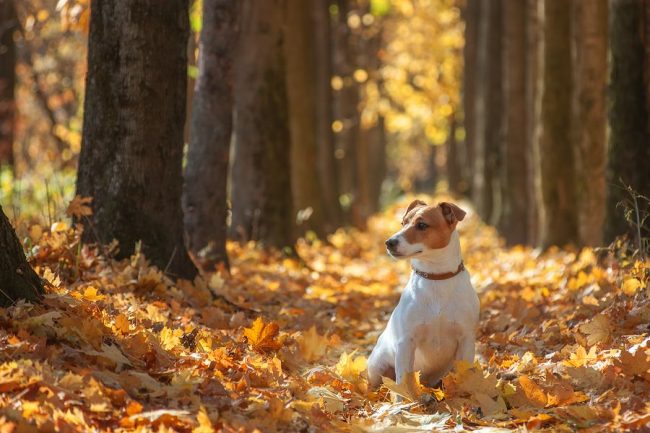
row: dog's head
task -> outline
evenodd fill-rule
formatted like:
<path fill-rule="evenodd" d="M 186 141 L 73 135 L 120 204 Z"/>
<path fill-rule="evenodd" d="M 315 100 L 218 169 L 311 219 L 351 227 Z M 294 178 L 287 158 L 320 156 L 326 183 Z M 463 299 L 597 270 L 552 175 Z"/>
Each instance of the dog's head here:
<path fill-rule="evenodd" d="M 453 203 L 442 202 L 435 206 L 430 206 L 419 200 L 415 200 L 409 206 L 402 220 L 402 229 L 388 239 L 385 243 L 389 254 L 396 258 L 403 258 L 412 257 L 424 253 L 429 250 L 441 249 L 448 245 L 458 222 L 464 219 L 466 212 Z"/>

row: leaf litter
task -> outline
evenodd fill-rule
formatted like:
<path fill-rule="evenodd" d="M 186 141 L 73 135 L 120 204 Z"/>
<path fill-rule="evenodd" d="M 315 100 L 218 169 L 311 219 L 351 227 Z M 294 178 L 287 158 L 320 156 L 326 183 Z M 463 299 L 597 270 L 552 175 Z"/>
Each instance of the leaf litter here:
<path fill-rule="evenodd" d="M 230 275 L 215 273 L 190 281 L 173 282 L 136 252 L 129 260 L 116 261 L 100 255 L 116 246 L 100 251 L 79 244 L 79 232 L 64 222 L 56 222 L 51 229 L 34 226 L 29 230 L 32 264 L 49 286 L 42 306 L 22 302 L 0 312 L 0 432 L 60 431 L 181 432 L 373 432 L 549 430 L 558 431 L 642 430 L 650 428 L 650 298 L 648 263 L 618 255 L 598 258 L 596 251 L 553 248 L 543 252 L 526 247 L 506 248 L 494 229 L 481 223 L 472 213 L 460 229 L 465 261 L 482 301 L 476 364 L 458 364 L 437 389 L 421 383 L 415 371 L 400 385 L 386 377 L 380 389 L 369 389 L 365 361 L 397 301 L 409 274 L 409 264 L 388 259 L 382 243 L 397 227 L 407 199 L 369 220 L 368 231 L 339 230 L 325 242 L 310 238 L 299 241 L 300 262 L 249 245 L 228 244 L 233 265 Z M 87 201 L 75 197 L 70 213 L 86 212 Z"/>

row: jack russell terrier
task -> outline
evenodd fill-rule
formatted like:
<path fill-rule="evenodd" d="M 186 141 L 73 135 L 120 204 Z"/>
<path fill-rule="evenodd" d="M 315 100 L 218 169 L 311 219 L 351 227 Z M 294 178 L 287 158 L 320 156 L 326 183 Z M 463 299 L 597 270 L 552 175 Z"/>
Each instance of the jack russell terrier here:
<path fill-rule="evenodd" d="M 457 224 L 464 219 L 466 213 L 455 204 L 443 202 L 436 206 L 429 206 L 418 199 L 410 204 L 402 221 L 402 229 L 386 241 L 387 252 L 394 258 L 410 258 L 413 271 L 397 305 L 368 360 L 368 373 L 371 385 L 376 388 L 382 381 L 382 376 L 387 376 L 401 383 L 405 373 L 420 371 L 423 381 L 433 386 L 453 367 L 455 361 L 463 360 L 473 364 L 475 352 L 475 335 L 479 317 L 479 300 L 462 262 Z"/>

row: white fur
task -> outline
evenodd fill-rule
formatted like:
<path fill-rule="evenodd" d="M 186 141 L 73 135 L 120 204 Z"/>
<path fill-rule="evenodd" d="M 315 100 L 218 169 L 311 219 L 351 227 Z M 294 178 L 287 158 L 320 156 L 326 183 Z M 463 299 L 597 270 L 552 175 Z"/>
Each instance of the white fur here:
<path fill-rule="evenodd" d="M 381 376 L 393 376 L 399 384 L 406 372 L 421 371 L 423 380 L 433 386 L 452 368 L 455 361 L 462 360 L 473 362 L 475 353 L 475 334 L 479 318 L 479 299 L 471 283 L 469 274 L 466 270 L 448 280 L 429 280 L 412 273 L 398 303 L 368 360 L 368 371 L 371 384 L 374 388 L 382 382 Z M 412 257 L 412 264 L 416 269 L 429 273 L 439 273 L 456 272 L 461 261 L 459 234 L 454 230 L 448 245 L 440 249 L 428 249 L 422 244 L 409 245 L 399 231 L 395 236 L 400 239 L 396 257 Z"/>

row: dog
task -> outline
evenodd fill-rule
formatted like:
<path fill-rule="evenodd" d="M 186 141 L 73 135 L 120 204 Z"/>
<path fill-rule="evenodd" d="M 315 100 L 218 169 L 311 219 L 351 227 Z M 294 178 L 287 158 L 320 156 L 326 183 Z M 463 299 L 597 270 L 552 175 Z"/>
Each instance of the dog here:
<path fill-rule="evenodd" d="M 473 364 L 475 353 L 475 342 L 480 306 L 478 297 L 471 283 L 469 274 L 462 263 L 459 236 L 455 226 L 464 219 L 466 212 L 453 203 L 443 202 L 433 207 L 419 200 L 414 200 L 409 206 L 402 220 L 402 229 L 385 241 L 388 254 L 397 259 L 411 259 L 412 273 L 398 303 L 368 360 L 368 374 L 370 385 L 375 388 L 382 383 L 382 376 L 389 377 L 401 384 L 406 373 L 420 371 L 422 382 L 434 386 L 451 370 L 455 362 L 463 360 Z"/>

